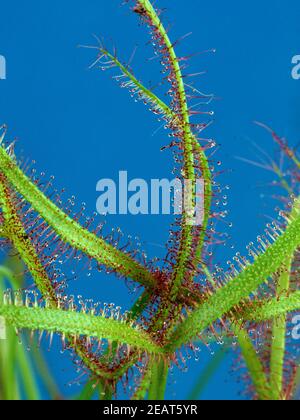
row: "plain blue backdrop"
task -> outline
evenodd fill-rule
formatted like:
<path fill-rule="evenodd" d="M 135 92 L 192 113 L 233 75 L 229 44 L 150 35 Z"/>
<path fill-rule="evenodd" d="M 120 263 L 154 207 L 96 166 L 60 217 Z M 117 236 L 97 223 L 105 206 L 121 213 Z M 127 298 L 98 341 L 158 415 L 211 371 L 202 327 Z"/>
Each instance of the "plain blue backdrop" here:
<path fill-rule="evenodd" d="M 118 0 L 50 0 L 5 1 L 1 0 L 0 54 L 5 56 L 7 63 L 7 80 L 0 80 L 0 122 L 9 125 L 9 138 L 19 138 L 18 150 L 25 156 L 37 161 L 36 168 L 56 177 L 56 186 L 67 189 L 69 196 L 74 194 L 78 202 L 87 202 L 87 214 L 95 211 L 97 181 L 101 178 L 117 178 L 118 170 L 128 170 L 130 178 L 169 178 L 173 167 L 172 154 L 168 151 L 161 153 L 160 148 L 169 142 L 164 130 L 158 130 L 160 124 L 142 104 L 136 104 L 111 78 L 112 73 L 87 69 L 95 57 L 93 50 L 76 48 L 80 44 L 95 45 L 92 34 L 104 37 L 108 46 L 116 45 L 121 59 L 127 62 L 136 44 L 138 48 L 132 64 L 137 76 L 148 83 L 156 84 L 160 79 L 159 69 L 155 61 L 146 61 L 154 55 L 147 41 L 147 31 L 139 26 L 137 18 Z M 157 0 L 158 7 L 166 8 L 165 21 L 171 24 L 170 33 L 174 40 L 193 31 L 179 46 L 179 54 L 188 55 L 216 47 L 216 54 L 195 55 L 190 64 L 191 72 L 208 71 L 197 79 L 197 86 L 202 91 L 215 94 L 218 98 L 212 105 L 215 112 L 214 123 L 207 132 L 207 136 L 215 138 L 220 147 L 215 156 L 227 171 L 221 178 L 222 185 L 230 185 L 228 209 L 233 226 L 228 246 L 218 252 L 215 262 L 224 263 L 233 253 L 231 243 L 240 251 L 263 230 L 267 215 L 273 216 L 276 203 L 271 197 L 272 193 L 268 185 L 274 179 L 272 174 L 237 160 L 237 155 L 257 161 L 254 142 L 272 156 L 275 148 L 268 134 L 253 124 L 254 119 L 270 125 L 294 145 L 300 140 L 300 81 L 291 79 L 292 56 L 300 53 L 299 36 L 300 4 L 298 0 L 209 1 Z M 116 216 L 107 218 L 110 227 L 120 226 L 124 233 L 139 237 L 148 256 L 162 256 L 171 217 L 155 216 L 149 217 Z M 69 288 L 101 301 L 114 302 L 126 309 L 133 300 L 122 282 L 95 272 L 91 278 L 82 275 Z M 237 382 L 232 367 L 236 356 L 229 355 L 227 360 L 210 383 L 202 398 L 242 398 L 243 384 Z M 211 356 L 204 348 L 199 363 L 191 361 L 187 374 L 175 371 L 168 388 L 168 398 L 185 398 L 197 377 Z M 76 386 L 67 386 L 76 376 L 67 355 L 61 355 L 55 345 L 48 355 L 54 373 L 63 392 L 70 395 L 77 391 Z"/>

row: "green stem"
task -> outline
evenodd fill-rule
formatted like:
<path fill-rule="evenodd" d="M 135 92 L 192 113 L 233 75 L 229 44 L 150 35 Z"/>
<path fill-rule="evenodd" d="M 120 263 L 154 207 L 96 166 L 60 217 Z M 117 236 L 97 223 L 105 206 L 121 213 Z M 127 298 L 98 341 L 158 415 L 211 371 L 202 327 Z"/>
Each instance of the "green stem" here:
<path fill-rule="evenodd" d="M 267 379 L 263 366 L 258 357 L 255 349 L 246 331 L 239 327 L 238 325 L 232 324 L 232 329 L 237 338 L 251 378 L 255 387 L 255 389 L 260 400 L 268 400 L 273 399 L 273 391 L 270 386 Z"/>
<path fill-rule="evenodd" d="M 167 361 L 163 359 L 156 358 L 153 363 L 151 377 L 150 386 L 148 396 L 148 400 L 162 401 L 164 400 L 167 382 L 168 374 L 169 367 Z"/>
<path fill-rule="evenodd" d="M 226 356 L 226 352 L 223 348 L 219 350 L 218 350 L 214 357 L 211 360 L 205 367 L 204 371 L 201 374 L 197 382 L 194 387 L 194 388 L 187 399 L 190 400 L 197 400 L 204 390 L 211 379 L 223 362 Z"/>
<path fill-rule="evenodd" d="M 12 242 L 27 266 L 37 286 L 52 307 L 56 308 L 58 304 L 56 295 L 49 278 L 41 263 L 33 245 L 28 237 L 16 210 L 5 178 L 1 173 L 0 184 L 0 202 L 5 218 L 5 223 L 6 233 L 8 237 Z M 85 365 L 98 377 L 111 378 L 112 374 L 110 369 L 99 361 L 95 361 L 86 349 L 81 340 L 74 340 L 74 338 L 66 336 L 66 338 L 74 349 Z M 121 372 L 123 372 L 123 367 L 120 368 Z"/>
<path fill-rule="evenodd" d="M 147 269 L 135 261 L 128 255 L 120 251 L 108 244 L 102 239 L 85 229 L 78 223 L 72 219 L 47 198 L 38 188 L 18 167 L 12 157 L 8 154 L 4 148 L 0 146 L 0 166 L 2 171 L 14 187 L 31 205 L 35 210 L 49 225 L 63 241 L 69 244 L 74 248 L 97 260 L 100 263 L 115 270 L 115 271 L 140 283 L 147 287 L 154 287 L 154 279 Z"/>
<path fill-rule="evenodd" d="M 239 313 L 241 318 L 248 321 L 259 322 L 263 322 L 277 318 L 284 317 L 285 319 L 287 313 L 289 313 L 300 310 L 300 291 L 298 291 L 288 294 L 290 295 L 282 295 L 270 300 L 258 302 L 251 302 L 248 308 Z"/>
<path fill-rule="evenodd" d="M 193 277 L 197 272 L 200 259 L 201 260 L 203 247 L 210 214 L 212 195 L 212 185 L 210 169 L 207 158 L 199 144 L 191 129 L 190 123 L 189 112 L 184 84 L 180 66 L 174 48 L 164 27 L 157 13 L 154 8 L 148 0 L 139 0 L 138 2 L 146 12 L 152 26 L 159 32 L 164 44 L 176 82 L 179 101 L 179 111 L 175 112 L 151 92 L 147 89 L 114 57 L 106 51 L 101 48 L 101 52 L 107 55 L 121 70 L 152 104 L 153 102 L 156 109 L 165 115 L 166 119 L 169 119 L 175 127 L 183 132 L 184 164 L 184 178 L 190 181 L 191 191 L 185 191 L 185 211 L 182 220 L 181 238 L 176 263 L 172 275 L 170 291 L 170 301 L 175 301 L 177 298 L 186 273 L 193 241 L 193 224 L 190 219 L 195 207 L 195 194 L 194 189 L 196 178 L 194 153 L 198 157 L 201 167 L 204 180 L 204 194 L 205 208 L 203 224 L 196 248 L 192 264 L 194 268 L 191 274 Z M 152 323 L 153 328 L 159 330 L 172 309 L 172 303 L 166 303 L 163 299 L 161 305 L 157 313 L 157 318 Z"/>
<path fill-rule="evenodd" d="M 5 340 L 0 340 L 0 388 L 3 400 L 18 400 L 20 396 L 19 395 L 19 389 L 16 372 L 17 356 L 17 352 L 18 340 L 15 333 L 12 328 L 8 327 L 5 332 L 6 336 Z M 16 284 L 13 274 L 9 269 L 3 266 L 0 266 L 0 295 L 2 295 L 4 290 L 4 280 L 7 279 L 11 284 L 13 288 Z"/>
<path fill-rule="evenodd" d="M 150 359 L 144 371 L 144 374 L 137 389 L 135 393 L 131 399 L 134 400 L 144 400 L 146 397 L 146 395 L 150 388 L 152 375 L 153 365 L 153 361 L 154 360 Z"/>
<path fill-rule="evenodd" d="M 208 224 L 209 220 L 212 200 L 212 176 L 210 170 L 208 158 L 203 150 L 194 134 L 192 134 L 192 138 L 194 153 L 199 160 L 202 173 L 202 177 L 204 181 L 204 218 L 200 236 L 199 236 L 192 265 L 194 268 L 191 274 L 191 277 L 197 273 L 197 269 L 202 257 L 202 253 Z M 136 92 L 157 111 L 157 113 L 162 115 L 167 121 L 172 123 L 178 130 L 182 129 L 182 124 L 177 114 L 164 102 L 157 96 L 143 85 L 134 75 L 131 71 L 122 64 L 117 58 L 101 46 L 100 52 L 109 58 L 121 71 L 130 81 L 135 86 Z M 182 291 L 185 296 L 188 292 L 186 289 L 182 289 Z M 189 296 L 193 299 L 197 300 L 197 296 Z"/>
<path fill-rule="evenodd" d="M 285 353 L 286 335 L 286 314 L 280 316 L 273 321 L 272 341 L 271 350 L 270 373 L 270 385 L 274 392 L 276 401 L 283 398 L 283 374 Z M 293 258 L 289 257 L 283 267 L 279 276 L 276 293 L 279 298 L 283 293 L 287 293 L 290 287 L 290 272 Z"/>
<path fill-rule="evenodd" d="M 94 379 L 89 379 L 88 381 L 82 390 L 82 391 L 80 394 L 76 399 L 77 400 L 85 401 L 90 400 L 92 400 L 93 396 L 94 396 L 97 389 L 98 388 L 100 394 L 101 392 L 101 385 L 98 384 L 98 380 Z"/>
<path fill-rule="evenodd" d="M 28 400 L 40 400 L 40 396 L 37 383 L 35 379 L 31 362 L 23 346 L 19 344 L 17 347 L 17 354 L 16 358 L 18 365 L 20 369 L 21 378 L 23 383 L 26 396 Z"/>
<path fill-rule="evenodd" d="M 114 386 L 112 382 L 104 380 L 102 382 L 101 380 L 100 393 L 100 399 L 106 401 L 112 401 L 113 399 L 114 390 Z"/>

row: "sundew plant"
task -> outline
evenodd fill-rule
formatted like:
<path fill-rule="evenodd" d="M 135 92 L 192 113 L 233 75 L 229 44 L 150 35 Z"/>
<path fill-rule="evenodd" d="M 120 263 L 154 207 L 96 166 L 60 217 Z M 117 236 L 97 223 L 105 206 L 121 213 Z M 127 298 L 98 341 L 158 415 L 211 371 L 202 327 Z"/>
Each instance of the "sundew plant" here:
<path fill-rule="evenodd" d="M 58 392 L 38 345 L 46 336 L 51 344 L 54 336 L 60 336 L 62 349 L 69 352 L 80 380 L 86 384 L 79 399 L 118 399 L 125 391 L 127 398 L 135 400 L 164 400 L 170 371 L 177 368 L 185 370 L 190 358 L 199 359 L 200 347 L 238 348 L 240 360 L 246 372 L 245 389 L 249 398 L 263 400 L 295 400 L 299 379 L 299 356 L 293 334 L 294 322 L 300 310 L 299 269 L 300 225 L 300 201 L 299 194 L 300 160 L 285 140 L 266 127 L 287 162 L 287 169 L 271 159 L 266 166 L 276 174 L 282 193 L 278 217 L 267 225 L 265 231 L 247 247 L 247 252 L 235 254 L 226 267 L 216 266 L 213 249 L 216 244 L 223 244 L 225 234 L 219 231 L 220 221 L 226 219 L 226 191 L 218 181 L 218 162 L 214 160 L 215 141 L 204 138 L 213 113 L 206 109 L 213 99 L 197 89 L 187 68 L 190 57 L 176 56 L 177 43 L 169 38 L 169 31 L 165 28 L 158 2 L 155 6 L 148 0 L 138 0 L 125 2 L 146 29 L 161 67 L 161 82 L 168 92 L 163 99 L 143 84 L 129 64 L 125 64 L 115 51 L 108 50 L 103 42 L 97 39 L 97 45 L 91 48 L 96 54 L 92 67 L 107 72 L 137 101 L 143 102 L 165 127 L 175 159 L 176 177 L 182 181 L 189 181 L 190 188 L 185 191 L 185 207 L 172 225 L 164 259 L 151 261 L 142 253 L 123 244 L 118 229 L 108 236 L 104 232 L 103 225 L 83 216 L 84 208 L 74 215 L 72 199 L 65 205 L 59 192 L 53 187 L 53 179 L 48 180 L 16 157 L 14 143 L 7 140 L 6 127 L 2 127 L 0 146 L 0 216 L 1 244 L 8 258 L 0 269 L 0 328 L 7 338 L 0 341 L 0 399 L 16 399 L 23 395 L 30 400 L 39 398 L 31 371 L 33 362 L 41 374 L 52 398 L 58 398 Z M 110 274 L 116 274 L 120 280 L 133 283 L 139 292 L 135 303 L 127 313 L 113 304 L 100 305 L 88 297 L 70 296 L 60 264 L 65 261 L 74 263 L 75 272 L 79 264 L 87 271 L 94 269 Z M 191 222 L 196 204 L 200 199 L 204 205 L 203 223 L 198 226 Z M 195 187 L 198 178 L 204 181 L 204 189 L 199 198 Z M 25 274 L 31 278 L 31 286 L 25 286 L 23 280 Z M 27 346 L 32 349 L 35 357 L 28 357 Z M 15 379 L 17 369 L 20 386 Z"/>

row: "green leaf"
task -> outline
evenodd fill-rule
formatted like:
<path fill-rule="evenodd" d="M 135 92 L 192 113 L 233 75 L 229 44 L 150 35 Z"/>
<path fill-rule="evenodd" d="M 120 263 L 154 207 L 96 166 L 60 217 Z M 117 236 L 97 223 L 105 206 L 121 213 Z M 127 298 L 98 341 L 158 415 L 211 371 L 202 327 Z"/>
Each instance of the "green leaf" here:
<path fill-rule="evenodd" d="M 22 344 L 18 344 L 16 349 L 17 353 L 16 359 L 18 366 L 20 370 L 21 378 L 24 388 L 25 395 L 27 400 L 33 400 L 35 401 L 40 399 L 39 387 L 36 380 L 36 376 L 34 372 L 32 362 L 27 353 L 23 345 Z"/>
<path fill-rule="evenodd" d="M 150 400 L 160 401 L 164 400 L 165 393 L 168 375 L 169 367 L 168 362 L 164 359 L 158 357 L 153 359 L 153 363 L 151 365 L 151 377 L 148 398 Z"/>
<path fill-rule="evenodd" d="M 272 275 L 278 271 L 286 259 L 286 255 L 291 255 L 300 245 L 300 224 L 299 201 L 298 199 L 295 204 L 295 210 L 292 219 L 284 232 L 276 240 L 273 244 L 268 247 L 264 253 L 258 256 L 252 264 L 247 266 L 242 272 L 232 279 L 224 286 L 217 290 L 208 300 L 192 313 L 185 321 L 180 324 L 170 337 L 169 351 L 173 351 L 180 346 L 190 341 L 213 323 L 222 317 L 240 303 L 252 293 Z"/>
<path fill-rule="evenodd" d="M 142 377 L 139 385 L 135 393 L 131 399 L 134 400 L 144 400 L 149 389 L 151 384 L 152 375 L 154 362 L 154 358 L 151 358 L 148 362 L 146 367 L 145 367 L 143 376 Z"/>
<path fill-rule="evenodd" d="M 153 287 L 154 283 L 154 279 L 148 270 L 135 261 L 128 255 L 118 250 L 81 226 L 60 209 L 43 194 L 38 188 L 22 171 L 16 164 L 14 160 L 0 144 L 0 164 L 1 170 L 17 191 L 23 196 L 64 242 L 68 243 L 74 248 L 79 250 L 98 261 L 99 263 L 111 268 L 117 272 L 138 282 L 149 287 Z M 1 192 L 2 202 L 6 195 L 6 191 L 3 187 Z"/>

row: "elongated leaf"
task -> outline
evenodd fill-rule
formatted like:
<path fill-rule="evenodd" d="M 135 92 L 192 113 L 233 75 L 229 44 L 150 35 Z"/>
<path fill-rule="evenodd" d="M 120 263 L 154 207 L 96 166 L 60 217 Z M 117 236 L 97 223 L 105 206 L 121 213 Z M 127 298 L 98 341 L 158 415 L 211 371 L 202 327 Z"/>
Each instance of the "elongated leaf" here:
<path fill-rule="evenodd" d="M 181 324 L 177 328 L 170 338 L 169 350 L 173 350 L 193 339 L 198 333 L 204 330 L 214 322 L 221 318 L 257 289 L 263 283 L 272 275 L 277 272 L 286 259 L 286 255 L 291 255 L 300 245 L 300 223 L 299 200 L 296 201 L 294 215 L 284 233 L 270 246 L 266 250 L 263 254 L 259 255 L 253 263 L 245 268 L 241 273 L 231 280 L 196 310 Z"/>
<path fill-rule="evenodd" d="M 296 311 L 300 310 L 300 291 L 291 293 L 288 297 L 283 295 L 277 298 L 272 299 L 265 302 L 254 302 L 251 307 L 242 313 L 242 318 L 246 320 L 257 322 L 261 322 L 274 319 L 281 316 L 285 316 L 287 313 Z"/>
<path fill-rule="evenodd" d="M 20 307 L 13 305 L 2 305 L 0 307 L 0 316 L 4 317 L 7 324 L 22 329 L 36 330 L 61 333 L 66 335 L 94 337 L 100 339 L 107 339 L 127 344 L 141 350 L 151 353 L 163 353 L 163 350 L 151 340 L 145 332 L 132 327 L 124 322 L 120 322 L 112 319 L 107 319 L 101 316 L 95 316 L 87 314 L 70 311 L 65 311 L 58 309 Z"/>
<path fill-rule="evenodd" d="M 127 255 L 107 243 L 102 239 L 85 229 L 72 219 L 45 196 L 31 180 L 22 172 L 13 159 L 1 145 L 0 147 L 0 164 L 1 170 L 14 187 L 32 206 L 39 214 L 51 227 L 64 242 L 68 243 L 76 249 L 80 250 L 89 256 L 96 259 L 100 263 L 112 268 L 123 275 L 131 278 L 146 286 L 153 286 L 154 280 L 151 274 L 143 267 Z M 1 195 L 5 194 L 5 190 L 3 190 Z"/>
<path fill-rule="evenodd" d="M 193 389 L 189 395 L 188 400 L 198 400 L 208 384 L 211 379 L 221 365 L 225 359 L 227 354 L 224 348 L 218 350 L 216 354 L 213 356 L 209 362 L 205 367 L 204 371 L 200 374 L 199 378 Z"/>

